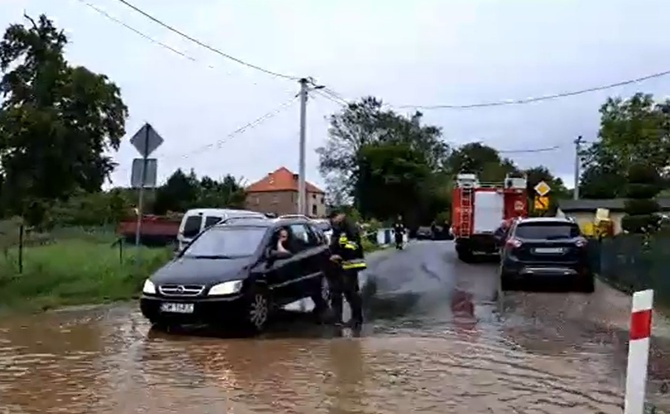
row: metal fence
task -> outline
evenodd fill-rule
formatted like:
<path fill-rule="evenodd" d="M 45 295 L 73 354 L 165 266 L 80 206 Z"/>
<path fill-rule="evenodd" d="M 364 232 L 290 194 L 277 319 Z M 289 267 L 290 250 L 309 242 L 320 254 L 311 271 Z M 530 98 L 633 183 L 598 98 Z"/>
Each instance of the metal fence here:
<path fill-rule="evenodd" d="M 612 238 L 606 238 L 599 241 L 593 240 L 590 244 L 591 252 L 594 268 L 603 278 L 619 289 L 628 292 L 651 288 L 655 290 L 655 295 L 660 301 L 670 305 L 670 234 L 658 234 L 646 239 L 640 235 L 619 235 Z"/>

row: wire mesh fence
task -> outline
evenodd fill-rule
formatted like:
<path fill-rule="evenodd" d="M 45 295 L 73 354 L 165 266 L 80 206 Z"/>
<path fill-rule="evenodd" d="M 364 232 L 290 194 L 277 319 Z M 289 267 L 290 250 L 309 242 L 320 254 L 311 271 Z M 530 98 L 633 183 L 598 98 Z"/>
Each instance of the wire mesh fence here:
<path fill-rule="evenodd" d="M 658 234 L 648 238 L 641 235 L 634 235 L 626 234 L 593 242 L 592 253 L 596 268 L 600 275 L 622 291 L 631 292 L 650 288 L 655 290 L 655 296 L 666 305 L 670 304 L 670 234 Z"/>
<path fill-rule="evenodd" d="M 85 227 L 64 227 L 42 231 L 26 226 L 19 220 L 0 221 L 0 274 L 21 274 L 27 271 L 47 272 L 60 268 L 64 271 L 69 268 L 73 271 L 79 271 L 83 266 L 91 270 L 93 275 L 96 266 L 113 266 L 126 265 L 143 259 L 150 259 L 154 256 L 165 256 L 165 249 L 134 248 L 117 235 L 113 226 Z"/>

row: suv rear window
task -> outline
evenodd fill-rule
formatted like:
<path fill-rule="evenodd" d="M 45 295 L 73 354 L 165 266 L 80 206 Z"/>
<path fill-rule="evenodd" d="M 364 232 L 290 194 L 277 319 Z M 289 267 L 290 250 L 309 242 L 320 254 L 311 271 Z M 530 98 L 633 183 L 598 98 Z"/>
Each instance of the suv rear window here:
<path fill-rule="evenodd" d="M 202 216 L 198 215 L 188 216 L 185 221 L 184 226 L 183 233 L 183 237 L 188 238 L 192 238 L 199 234 L 202 222 Z"/>
<path fill-rule="evenodd" d="M 552 240 L 569 239 L 579 237 L 581 233 L 579 228 L 576 224 L 561 222 L 540 222 L 536 223 L 522 223 L 518 224 L 514 234 L 517 237 L 523 239 L 548 240 Z"/>

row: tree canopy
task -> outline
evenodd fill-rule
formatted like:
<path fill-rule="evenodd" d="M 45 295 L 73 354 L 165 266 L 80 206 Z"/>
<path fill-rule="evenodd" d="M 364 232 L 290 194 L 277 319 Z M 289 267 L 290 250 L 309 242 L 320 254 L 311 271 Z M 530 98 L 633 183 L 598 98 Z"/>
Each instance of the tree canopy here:
<path fill-rule="evenodd" d="M 641 164 L 651 167 L 666 182 L 662 187 L 668 188 L 667 166 L 670 165 L 670 101 L 656 102 L 650 94 L 637 93 L 628 99 L 610 98 L 603 104 L 600 110 L 601 119 L 598 140 L 587 147 L 582 151 L 583 171 L 580 182 L 580 193 L 582 197 L 598 199 L 623 197 L 627 195 L 627 176 L 632 167 Z"/>
<path fill-rule="evenodd" d="M 97 192 L 116 165 L 106 151 L 117 151 L 125 131 L 125 123 L 128 113 L 118 87 L 105 76 L 79 66 L 70 66 L 63 55 L 69 39 L 46 16 L 42 15 L 35 21 L 26 16 L 29 25 L 15 24 L 8 27 L 0 43 L 0 69 L 2 73 L 0 88 L 2 99 L 0 106 L 0 208 L 4 214 L 21 215 L 34 222 L 41 220 L 47 207 L 56 200 L 63 200 L 78 191 Z"/>
<path fill-rule="evenodd" d="M 469 143 L 457 148 L 452 148 L 443 140 L 440 127 L 423 124 L 421 112 L 405 116 L 384 108 L 381 101 L 373 97 L 366 97 L 331 116 L 329 138 L 324 147 L 318 149 L 321 173 L 325 176 L 332 202 L 342 204 L 344 199 L 352 199 L 354 205 L 364 217 L 388 219 L 398 214 L 405 216 L 409 224 L 429 223 L 438 216 L 443 217 L 450 207 L 452 185 L 456 174 L 464 172 L 476 173 L 481 181 L 502 182 L 506 175 L 512 173 L 524 173 L 528 175 L 530 193 L 538 182 L 544 180 L 552 187 L 552 195 L 561 196 L 568 192 L 561 180 L 552 176 L 548 169 L 541 166 L 522 171 L 510 160 L 501 156 L 496 149 L 481 143 Z"/>

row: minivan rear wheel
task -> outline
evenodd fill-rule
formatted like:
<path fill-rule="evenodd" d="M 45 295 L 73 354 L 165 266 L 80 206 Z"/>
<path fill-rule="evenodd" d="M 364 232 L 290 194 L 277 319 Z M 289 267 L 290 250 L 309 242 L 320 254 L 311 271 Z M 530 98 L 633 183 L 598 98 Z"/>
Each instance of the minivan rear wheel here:
<path fill-rule="evenodd" d="M 260 333 L 266 329 L 270 317 L 271 307 L 270 296 L 266 287 L 258 284 L 251 287 L 247 293 L 245 308 L 243 312 L 244 323 L 249 329 L 255 333 Z"/>

